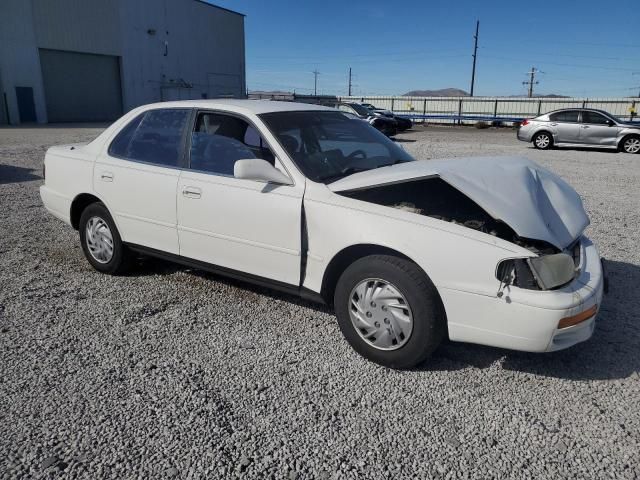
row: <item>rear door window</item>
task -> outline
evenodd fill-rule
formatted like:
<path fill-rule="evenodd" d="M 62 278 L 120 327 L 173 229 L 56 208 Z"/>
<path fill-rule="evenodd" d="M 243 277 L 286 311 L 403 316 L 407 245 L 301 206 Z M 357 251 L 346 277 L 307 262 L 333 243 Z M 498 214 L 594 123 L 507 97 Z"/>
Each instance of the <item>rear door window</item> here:
<path fill-rule="evenodd" d="M 551 121 L 556 122 L 573 123 L 577 123 L 579 118 L 579 111 L 574 111 L 568 110 L 570 111 L 565 111 L 553 113 L 549 117 Z"/>
<path fill-rule="evenodd" d="M 189 109 L 158 109 L 148 111 L 137 117 L 124 128 L 120 132 L 112 142 L 109 149 L 109 155 L 126 159 L 170 167 L 177 167 L 181 166 L 183 155 L 183 137 L 190 114 Z"/>

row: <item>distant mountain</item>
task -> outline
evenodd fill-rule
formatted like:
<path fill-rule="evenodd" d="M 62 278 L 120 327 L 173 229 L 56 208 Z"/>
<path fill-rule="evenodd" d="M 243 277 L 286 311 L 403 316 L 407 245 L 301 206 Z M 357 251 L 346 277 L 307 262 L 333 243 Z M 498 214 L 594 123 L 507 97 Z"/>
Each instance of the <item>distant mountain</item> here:
<path fill-rule="evenodd" d="M 402 95 L 404 96 L 433 97 L 465 97 L 469 96 L 469 93 L 461 89 L 455 88 L 444 88 L 446 89 L 432 90 L 412 90 Z M 534 98 L 570 98 L 564 95 L 553 94 L 534 94 Z M 504 98 L 522 98 L 524 95 L 509 95 Z"/>
<path fill-rule="evenodd" d="M 402 96 L 415 96 L 438 97 L 454 97 L 469 96 L 469 93 L 463 90 L 456 88 L 443 88 L 445 89 L 433 90 L 413 90 L 406 93 Z"/>
<path fill-rule="evenodd" d="M 567 96 L 566 95 L 552 94 L 534 94 L 534 97 L 537 98 L 571 98 Z"/>

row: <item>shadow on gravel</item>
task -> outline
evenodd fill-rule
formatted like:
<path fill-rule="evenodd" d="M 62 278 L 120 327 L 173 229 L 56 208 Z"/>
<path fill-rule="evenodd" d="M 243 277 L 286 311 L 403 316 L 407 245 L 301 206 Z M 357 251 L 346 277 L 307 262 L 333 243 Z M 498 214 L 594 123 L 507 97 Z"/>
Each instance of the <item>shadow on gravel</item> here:
<path fill-rule="evenodd" d="M 640 370 L 640 288 L 640 266 L 627 263 L 607 260 L 606 264 L 609 278 L 610 290 L 603 300 L 593 337 L 588 341 L 559 352 L 547 353 L 520 352 L 484 346 L 446 341 L 418 371 L 454 371 L 470 367 L 484 369 L 500 361 L 503 369 L 569 380 L 602 380 L 623 379 Z M 172 274 L 181 270 L 209 281 L 222 283 L 236 288 L 326 313 L 332 313 L 332 308 L 310 302 L 295 296 L 199 270 L 192 269 L 158 259 L 145 258 L 133 272 L 132 276 Z"/>
<path fill-rule="evenodd" d="M 41 177 L 32 173 L 32 169 L 22 167 L 18 167 L 9 165 L 0 164 L 0 184 L 18 183 L 40 179 Z"/>
<path fill-rule="evenodd" d="M 169 275 L 180 271 L 213 282 L 224 284 L 242 290 L 269 297 L 276 300 L 286 301 L 307 308 L 320 312 L 327 313 L 332 313 L 332 309 L 328 306 L 315 303 L 294 295 L 282 292 L 239 280 L 234 279 L 202 270 L 195 269 L 175 263 L 156 258 L 145 257 L 140 260 L 133 271 L 129 275 L 134 277 L 138 276 L 159 275 Z"/>
<path fill-rule="evenodd" d="M 613 154 L 622 153 L 615 149 L 611 148 L 579 147 L 567 147 L 561 146 L 563 147 L 553 147 L 552 150 L 563 151 L 570 151 L 591 152 L 608 153 Z M 533 146 L 528 147 L 533 150 L 537 149 Z"/>
<path fill-rule="evenodd" d="M 606 264 L 609 278 L 609 294 L 604 297 L 597 320 L 595 332 L 590 340 L 561 351 L 550 353 L 535 353 L 519 352 L 489 347 L 451 342 L 446 342 L 420 370 L 457 370 L 469 367 L 486 368 L 499 361 L 504 369 L 569 380 L 605 380 L 624 379 L 636 372 L 640 372 L 640 291 L 637 287 L 640 283 L 640 266 L 627 263 L 607 260 Z"/>
<path fill-rule="evenodd" d="M 415 139 L 411 139 L 397 138 L 393 137 L 392 140 L 399 143 L 413 143 L 417 141 Z"/>

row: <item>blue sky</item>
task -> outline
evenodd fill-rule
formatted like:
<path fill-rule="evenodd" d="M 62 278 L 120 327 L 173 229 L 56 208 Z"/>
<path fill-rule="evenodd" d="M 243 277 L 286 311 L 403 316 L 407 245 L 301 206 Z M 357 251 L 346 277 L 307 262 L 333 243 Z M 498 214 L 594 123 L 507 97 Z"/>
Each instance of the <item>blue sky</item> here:
<path fill-rule="evenodd" d="M 475 95 L 514 95 L 526 93 L 526 73 L 533 66 L 542 71 L 535 92 L 595 97 L 636 96 L 640 87 L 640 0 L 582 0 L 533 1 L 529 0 L 492 1 L 488 0 L 355 1 L 253 0 L 215 0 L 211 3 L 245 13 L 247 81 L 249 90 L 295 90 L 300 93 L 310 93 L 313 88 L 313 69 L 321 72 L 318 78 L 318 93 L 346 95 L 348 67 L 353 69 L 354 94 L 402 94 L 409 90 L 453 87 L 469 90 L 475 20 L 481 20 Z"/>

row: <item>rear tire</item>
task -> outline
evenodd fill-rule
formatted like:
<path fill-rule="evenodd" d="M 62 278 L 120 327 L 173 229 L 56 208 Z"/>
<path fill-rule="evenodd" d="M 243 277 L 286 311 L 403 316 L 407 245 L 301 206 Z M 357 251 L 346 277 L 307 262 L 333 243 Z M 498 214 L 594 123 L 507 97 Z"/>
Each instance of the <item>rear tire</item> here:
<path fill-rule="evenodd" d="M 128 248 L 124 245 L 114 222 L 109 212 L 104 204 L 99 202 L 88 205 L 81 214 L 79 225 L 79 229 L 81 245 L 86 258 L 93 267 L 100 272 L 114 275 L 125 273 L 130 267 L 132 263 L 132 255 Z"/>
<path fill-rule="evenodd" d="M 635 154 L 640 153 L 640 136 L 636 135 L 631 135 L 624 138 L 623 139 L 620 145 L 620 150 L 626 153 Z"/>
<path fill-rule="evenodd" d="M 431 355 L 446 335 L 446 318 L 443 305 L 435 287 L 426 274 L 411 261 L 389 255 L 372 255 L 357 260 L 345 270 L 338 281 L 334 296 L 334 306 L 341 331 L 354 350 L 364 357 L 383 366 L 400 369 L 414 367 Z"/>
<path fill-rule="evenodd" d="M 532 140 L 533 144 L 536 149 L 545 150 L 551 149 L 553 145 L 553 139 L 552 135 L 548 132 L 539 132 L 534 136 Z"/>

